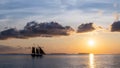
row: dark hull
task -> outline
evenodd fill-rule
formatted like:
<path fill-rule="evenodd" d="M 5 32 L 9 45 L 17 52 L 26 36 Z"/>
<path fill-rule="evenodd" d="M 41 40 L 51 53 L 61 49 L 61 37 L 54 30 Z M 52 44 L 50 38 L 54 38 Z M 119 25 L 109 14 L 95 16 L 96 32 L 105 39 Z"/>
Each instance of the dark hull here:
<path fill-rule="evenodd" d="M 44 55 L 40 54 L 31 54 L 32 57 L 42 57 Z"/>

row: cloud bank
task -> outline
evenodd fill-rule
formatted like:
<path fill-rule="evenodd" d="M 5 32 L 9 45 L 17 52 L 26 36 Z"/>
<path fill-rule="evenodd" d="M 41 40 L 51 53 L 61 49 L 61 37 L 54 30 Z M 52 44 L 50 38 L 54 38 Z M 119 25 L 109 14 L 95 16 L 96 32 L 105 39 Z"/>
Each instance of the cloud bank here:
<path fill-rule="evenodd" d="M 0 33 L 0 39 L 4 39 L 8 38 L 15 37 L 17 38 L 19 34 L 19 30 L 18 32 L 15 28 L 11 28 L 6 30 L 5 30 L 1 32 Z"/>
<path fill-rule="evenodd" d="M 54 21 L 50 22 L 45 22 L 39 23 L 35 21 L 30 21 L 32 22 L 28 22 L 24 27 L 22 30 L 17 30 L 17 28 L 11 28 L 4 30 L 0 32 L 0 40 L 4 40 L 10 38 L 19 38 L 26 39 L 30 37 L 47 37 L 62 36 L 68 36 L 73 33 L 75 32 L 77 33 L 81 33 L 90 32 L 95 30 L 99 30 L 98 31 L 102 29 L 103 30 L 107 30 L 105 29 L 100 26 L 98 26 L 93 23 L 84 23 L 79 25 L 76 32 L 76 30 L 75 30 L 70 26 L 63 26 L 57 22 L 52 22 Z M 120 32 L 120 21 L 115 21 L 111 26 L 111 31 L 109 32 Z"/>
<path fill-rule="evenodd" d="M 81 24 L 78 28 L 77 32 L 80 33 L 85 32 L 89 32 L 95 30 L 94 26 L 93 28 L 93 23 L 87 23 L 85 24 Z"/>
<path fill-rule="evenodd" d="M 118 31 L 116 32 L 120 32 L 120 21 L 118 21 L 114 22 L 111 26 L 111 31 L 113 32 Z"/>
<path fill-rule="evenodd" d="M 0 32 L 0 39 L 16 38 L 22 38 L 35 37 L 39 37 L 37 36 L 44 37 L 51 37 L 60 35 L 61 37 L 61 35 L 66 36 L 72 34 L 70 33 L 75 31 L 74 30 L 73 28 L 69 26 L 65 26 L 65 27 L 56 22 L 48 22 L 38 23 L 34 21 L 30 22 L 28 22 L 24 27 L 22 30 L 18 30 L 15 28 L 11 28 Z"/>

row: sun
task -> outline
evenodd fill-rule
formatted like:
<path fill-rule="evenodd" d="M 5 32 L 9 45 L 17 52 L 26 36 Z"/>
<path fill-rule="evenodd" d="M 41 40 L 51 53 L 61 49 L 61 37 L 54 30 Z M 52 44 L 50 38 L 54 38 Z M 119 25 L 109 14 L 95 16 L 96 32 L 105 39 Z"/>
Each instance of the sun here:
<path fill-rule="evenodd" d="M 95 43 L 94 40 L 93 41 L 92 39 L 88 41 L 88 45 L 93 46 L 94 46 Z"/>

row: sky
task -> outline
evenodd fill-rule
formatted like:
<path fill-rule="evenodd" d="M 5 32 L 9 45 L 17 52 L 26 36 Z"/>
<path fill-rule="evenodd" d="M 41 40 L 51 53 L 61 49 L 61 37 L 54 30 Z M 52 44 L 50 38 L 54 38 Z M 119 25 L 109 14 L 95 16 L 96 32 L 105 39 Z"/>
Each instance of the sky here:
<path fill-rule="evenodd" d="M 26 52 L 24 53 L 30 53 L 30 47 L 33 46 L 33 43 L 41 45 L 45 51 L 45 52 L 50 53 L 89 53 L 91 52 L 99 54 L 104 53 L 116 54 L 120 53 L 119 46 L 120 48 L 120 44 L 118 40 L 120 40 L 120 32 L 119 34 L 120 28 L 120 22 L 117 22 L 119 20 L 120 4 L 119 6 L 120 0 L 0 0 L 0 32 L 1 30 L 0 41 L 0 53 L 10 53 L 8 52 L 15 53 L 20 53 L 25 50 Z M 27 30 L 29 31 L 27 26 L 27 22 L 28 23 L 32 21 L 36 21 L 38 23 L 45 23 L 47 22 L 48 24 L 38 24 L 41 25 L 48 25 L 49 23 L 53 21 L 59 23 L 59 24 L 55 26 L 62 27 L 60 28 L 54 27 L 54 29 L 48 29 L 46 26 L 45 30 L 48 32 L 43 34 L 44 37 L 38 35 L 40 31 L 38 28 L 38 32 L 36 37 L 36 33 L 31 33 L 30 31 L 27 35 Z M 17 29 L 17 33 L 21 34 L 18 34 L 24 38 L 16 38 L 16 36 L 12 36 L 12 38 L 8 38 L 11 37 L 11 36 L 8 32 L 7 36 L 3 39 L 4 34 L 1 33 L 6 30 L 13 28 Z M 91 47 L 88 43 L 90 39 L 94 40 L 95 44 Z M 51 33 L 53 37 L 46 37 L 46 34 L 51 36 Z M 30 34 L 35 37 L 28 36 Z M 65 27 L 67 26 L 71 26 L 69 28 Z M 36 28 L 34 29 L 31 27 L 34 31 Z M 50 32 L 48 31 L 53 31 L 52 33 Z M 54 25 L 56 24 L 52 24 L 50 25 Z M 26 31 L 25 33 L 22 32 Z M 14 29 L 13 30 L 15 33 Z M 60 36 L 55 36 L 58 35 Z"/>

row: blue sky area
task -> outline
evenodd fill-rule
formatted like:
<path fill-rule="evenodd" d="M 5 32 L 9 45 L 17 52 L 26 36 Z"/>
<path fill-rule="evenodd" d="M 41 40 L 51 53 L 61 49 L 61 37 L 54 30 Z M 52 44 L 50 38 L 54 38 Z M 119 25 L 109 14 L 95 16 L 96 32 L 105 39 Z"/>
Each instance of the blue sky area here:
<path fill-rule="evenodd" d="M 112 24 L 115 19 L 115 14 L 116 12 L 120 12 L 119 7 L 120 9 L 120 4 L 119 6 L 120 0 L 0 0 L 0 30 L 2 30 L 6 27 L 10 28 L 12 27 L 16 27 L 20 29 L 28 22 L 33 21 L 33 20 L 39 22 L 43 22 L 56 21 L 61 24 L 64 25 L 68 25 L 74 27 L 72 28 L 77 28 L 79 24 L 84 23 L 94 22 L 96 24 L 104 27 L 107 28 Z"/>

